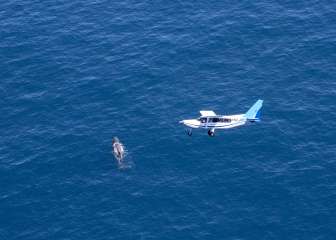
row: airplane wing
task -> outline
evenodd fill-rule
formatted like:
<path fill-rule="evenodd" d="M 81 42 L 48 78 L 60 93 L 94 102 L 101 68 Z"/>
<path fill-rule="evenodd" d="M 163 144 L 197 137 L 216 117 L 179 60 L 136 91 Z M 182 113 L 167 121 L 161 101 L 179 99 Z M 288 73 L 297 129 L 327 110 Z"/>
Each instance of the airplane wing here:
<path fill-rule="evenodd" d="M 200 111 L 201 116 L 207 117 L 212 116 L 216 116 L 216 113 L 213 111 L 204 110 Z"/>

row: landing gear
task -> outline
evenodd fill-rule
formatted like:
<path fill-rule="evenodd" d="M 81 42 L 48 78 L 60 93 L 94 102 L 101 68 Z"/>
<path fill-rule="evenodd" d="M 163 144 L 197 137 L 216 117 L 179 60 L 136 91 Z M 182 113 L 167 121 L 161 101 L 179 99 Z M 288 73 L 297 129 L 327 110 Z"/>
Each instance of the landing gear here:
<path fill-rule="evenodd" d="M 192 136 L 192 129 L 187 129 L 186 132 L 188 136 Z"/>
<path fill-rule="evenodd" d="M 210 129 L 208 132 L 208 135 L 212 137 L 214 136 L 214 129 Z"/>

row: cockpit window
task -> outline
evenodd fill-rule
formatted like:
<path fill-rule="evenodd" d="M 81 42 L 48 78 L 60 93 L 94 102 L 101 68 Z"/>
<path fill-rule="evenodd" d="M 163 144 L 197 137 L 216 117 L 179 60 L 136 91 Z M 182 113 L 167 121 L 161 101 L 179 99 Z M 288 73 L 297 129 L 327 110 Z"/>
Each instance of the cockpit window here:
<path fill-rule="evenodd" d="M 212 117 L 210 118 L 204 117 L 200 117 L 199 120 L 202 123 L 207 123 L 207 119 L 208 119 L 208 123 L 219 123 L 217 122 L 226 123 L 230 123 L 231 121 L 231 119 L 227 118 Z"/>
<path fill-rule="evenodd" d="M 199 119 L 201 123 L 206 123 L 207 122 L 207 118 L 201 118 Z"/>

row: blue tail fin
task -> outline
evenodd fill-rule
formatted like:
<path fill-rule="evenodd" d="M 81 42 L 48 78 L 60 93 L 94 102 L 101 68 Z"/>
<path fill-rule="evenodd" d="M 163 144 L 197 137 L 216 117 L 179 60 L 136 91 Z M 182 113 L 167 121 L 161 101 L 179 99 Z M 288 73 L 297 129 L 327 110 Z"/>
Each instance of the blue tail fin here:
<path fill-rule="evenodd" d="M 258 100 L 245 114 L 245 115 L 247 119 L 252 121 L 256 121 L 260 120 L 261 110 L 263 102 L 263 100 Z"/>

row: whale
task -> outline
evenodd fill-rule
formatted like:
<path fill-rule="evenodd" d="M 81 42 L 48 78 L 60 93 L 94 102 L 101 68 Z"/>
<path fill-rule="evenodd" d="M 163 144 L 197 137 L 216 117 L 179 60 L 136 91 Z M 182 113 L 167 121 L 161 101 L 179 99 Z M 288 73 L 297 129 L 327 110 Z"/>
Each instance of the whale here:
<path fill-rule="evenodd" d="M 112 142 L 113 153 L 115 157 L 118 161 L 120 164 L 123 159 L 125 155 L 125 149 L 123 145 L 117 137 L 113 137 Z"/>

